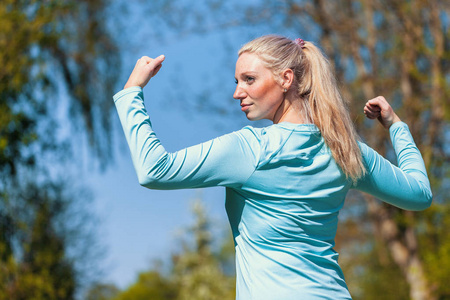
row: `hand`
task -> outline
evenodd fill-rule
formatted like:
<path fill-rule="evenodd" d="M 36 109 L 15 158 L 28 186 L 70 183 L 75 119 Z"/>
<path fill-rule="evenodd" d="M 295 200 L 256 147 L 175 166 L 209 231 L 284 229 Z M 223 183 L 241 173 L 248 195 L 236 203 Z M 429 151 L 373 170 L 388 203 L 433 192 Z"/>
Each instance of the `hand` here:
<path fill-rule="evenodd" d="M 394 123 L 401 121 L 392 108 L 383 96 L 379 96 L 369 100 L 365 105 L 364 109 L 364 113 L 368 119 L 373 119 L 377 118 L 382 125 L 387 129 Z"/>
<path fill-rule="evenodd" d="M 124 87 L 124 89 L 134 86 L 139 86 L 144 88 L 151 78 L 156 75 L 162 66 L 162 62 L 164 61 L 165 57 L 163 54 L 154 59 L 150 58 L 151 57 L 144 56 L 138 60 L 127 82 Z"/>

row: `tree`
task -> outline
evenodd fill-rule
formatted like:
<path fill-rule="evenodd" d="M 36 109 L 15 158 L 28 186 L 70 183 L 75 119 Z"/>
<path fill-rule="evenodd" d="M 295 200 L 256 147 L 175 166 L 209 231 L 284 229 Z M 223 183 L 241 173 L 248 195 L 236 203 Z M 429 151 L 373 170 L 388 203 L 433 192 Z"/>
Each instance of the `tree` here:
<path fill-rule="evenodd" d="M 170 279 L 166 278 L 156 271 L 149 271 L 140 273 L 136 282 L 116 297 L 111 299 L 118 300 L 145 300 L 149 299 L 160 300 L 164 300 L 177 299 L 178 289 Z"/>
<path fill-rule="evenodd" d="M 119 294 L 119 290 L 116 286 L 112 284 L 96 283 L 88 290 L 84 298 L 86 300 L 107 300 L 112 299 L 118 295 Z M 150 299 L 152 298 L 148 298 L 146 299 Z"/>
<path fill-rule="evenodd" d="M 0 241 L 0 249 L 8 249 L 3 252 L 0 262 L 0 299 L 75 299 L 76 294 L 82 280 L 78 278 L 83 265 L 76 261 L 82 257 L 87 261 L 92 253 L 88 245 L 93 242 L 86 239 L 84 230 L 86 229 L 83 224 L 88 224 L 85 217 L 91 217 L 82 212 L 78 212 L 76 221 L 71 215 L 83 201 L 79 195 L 76 203 L 69 194 L 70 188 L 61 182 L 56 183 L 48 182 L 37 185 L 33 182 L 29 182 L 9 193 L 7 201 L 3 202 L 2 213 L 8 222 L 1 232 L 1 234 L 10 233 Z M 82 253 L 74 253 L 70 251 L 75 243 L 87 250 Z M 85 276 L 91 275 L 83 272 Z"/>
<path fill-rule="evenodd" d="M 112 106 L 110 97 L 118 72 L 118 51 L 103 21 L 106 4 L 102 0 L 90 1 L 22 1 L 6 0 L 0 6 L 0 44 L 3 50 L 0 56 L 0 63 L 2 67 L 0 74 L 0 105 L 2 113 L 0 121 L 0 163 L 3 173 L 15 174 L 19 164 L 28 166 L 34 162 L 34 155 L 24 150 L 38 144 L 46 149 L 56 147 L 54 130 L 55 123 L 54 110 L 61 100 L 58 91 L 70 98 L 70 112 L 69 119 L 75 125 L 84 125 L 94 150 L 100 158 L 106 158 L 104 154 L 110 151 L 108 146 L 109 138 L 108 131 L 110 124 L 107 112 Z M 51 124 L 45 123 L 45 117 L 51 117 Z"/>
<path fill-rule="evenodd" d="M 192 249 L 185 244 L 183 253 L 173 257 L 173 276 L 176 284 L 179 290 L 178 300 L 189 300 L 194 299 L 198 300 L 231 299 L 235 298 L 234 289 L 234 276 L 231 278 L 225 274 L 221 267 L 218 257 L 211 252 L 212 240 L 210 226 L 210 222 L 207 217 L 201 202 L 198 201 L 194 203 L 193 209 L 196 219 L 195 225 L 191 228 L 191 232 L 195 239 L 195 243 Z"/>
<path fill-rule="evenodd" d="M 408 123 L 417 145 L 423 154 L 430 177 L 434 196 L 434 204 L 432 208 L 420 213 L 407 212 L 381 203 L 368 195 L 355 194 L 347 200 L 353 207 L 345 210 L 341 219 L 345 222 L 349 219 L 358 220 L 360 233 L 355 235 L 359 247 L 346 247 L 344 243 L 339 244 L 342 251 L 353 251 L 354 255 L 370 255 L 379 261 L 372 265 L 353 266 L 364 270 L 370 277 L 382 267 L 391 268 L 390 261 L 394 262 L 407 283 L 410 299 L 434 299 L 448 295 L 448 286 L 444 278 L 449 276 L 449 268 L 440 268 L 438 262 L 447 267 L 450 247 L 448 238 L 449 200 L 447 192 L 449 169 L 449 137 L 448 133 L 450 114 L 448 98 L 450 93 L 448 59 L 450 55 L 449 3 L 444 1 L 398 0 L 384 1 L 350 0 L 328 1 L 319 0 L 297 1 L 260 1 L 247 4 L 231 2 L 210 1 L 201 3 L 196 10 L 187 10 L 182 1 L 161 2 L 157 10 L 161 17 L 157 22 L 163 22 L 179 34 L 200 33 L 237 28 L 246 29 L 250 32 L 261 32 L 263 27 L 271 32 L 281 30 L 299 34 L 306 39 L 318 41 L 334 65 L 344 96 L 347 100 L 358 130 L 370 146 L 389 158 L 394 157 L 386 134 L 381 127 L 363 119 L 360 112 L 366 100 L 383 93 L 390 100 L 403 120 Z M 364 238 L 369 234 L 371 239 Z"/>
<path fill-rule="evenodd" d="M 71 140 L 65 140 L 57 130 L 61 98 L 66 98 L 71 111 L 65 119 L 75 128 L 81 128 L 89 138 L 92 153 L 104 161 L 109 153 L 108 143 L 110 136 L 101 130 L 109 128 L 108 112 L 112 105 L 110 98 L 117 73 L 118 59 L 118 51 L 106 25 L 104 17 L 106 6 L 103 0 L 87 1 L 24 1 L 4 0 L 0 5 L 0 97 L 0 267 L 0 297 L 8 299 L 73 299 L 83 280 L 81 267 L 73 253 L 77 244 L 85 240 L 83 226 L 76 222 L 86 216 L 78 206 L 83 200 L 83 196 L 67 194 L 68 187 L 65 180 L 54 179 L 69 177 L 63 162 L 70 156 Z M 71 186 L 77 185 L 73 180 Z"/>

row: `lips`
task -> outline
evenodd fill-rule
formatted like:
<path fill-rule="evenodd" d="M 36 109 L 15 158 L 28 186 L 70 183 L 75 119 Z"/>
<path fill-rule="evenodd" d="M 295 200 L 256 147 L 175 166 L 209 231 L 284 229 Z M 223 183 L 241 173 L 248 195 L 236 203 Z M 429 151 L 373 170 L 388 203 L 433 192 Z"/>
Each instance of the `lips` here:
<path fill-rule="evenodd" d="M 250 108 L 251 104 L 247 104 L 241 103 L 241 109 L 242 111 L 246 111 L 248 108 L 249 106 Z"/>

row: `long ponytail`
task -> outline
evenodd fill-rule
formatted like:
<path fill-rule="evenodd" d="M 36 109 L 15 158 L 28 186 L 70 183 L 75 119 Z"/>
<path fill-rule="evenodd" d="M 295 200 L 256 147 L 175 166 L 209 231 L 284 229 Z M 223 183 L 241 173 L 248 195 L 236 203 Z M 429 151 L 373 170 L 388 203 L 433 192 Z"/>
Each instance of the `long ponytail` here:
<path fill-rule="evenodd" d="M 344 174 L 354 182 L 359 178 L 364 175 L 366 171 L 357 141 L 358 137 L 346 105 L 339 92 L 331 65 L 320 49 L 310 42 L 306 42 L 299 44 L 285 37 L 273 35 L 268 35 L 256 39 L 248 43 L 241 48 L 239 55 L 245 52 L 256 53 L 276 77 L 284 70 L 288 68 L 292 69 L 295 75 L 294 84 L 297 89 L 300 107 L 305 119 L 315 124 L 319 129 L 335 160 L 342 170 Z"/>
<path fill-rule="evenodd" d="M 330 63 L 316 46 L 310 42 L 306 42 L 302 50 L 305 57 L 305 68 L 303 77 L 298 83 L 299 94 L 308 99 L 310 116 L 313 122 L 319 129 L 325 141 L 330 149 L 335 160 L 344 172 L 347 177 L 351 178 L 354 182 L 364 174 L 366 170 L 362 161 L 361 153 L 357 143 L 358 137 L 348 111 L 346 104 L 343 100 L 339 91 L 337 85 Z"/>

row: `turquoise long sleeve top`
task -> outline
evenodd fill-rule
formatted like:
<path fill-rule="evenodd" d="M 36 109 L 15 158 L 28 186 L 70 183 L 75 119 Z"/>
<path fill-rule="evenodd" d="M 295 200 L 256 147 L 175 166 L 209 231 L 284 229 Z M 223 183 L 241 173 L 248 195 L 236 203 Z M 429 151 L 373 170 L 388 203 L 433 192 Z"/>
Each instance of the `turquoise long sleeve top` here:
<path fill-rule="evenodd" d="M 131 152 L 131 156 L 141 185 L 153 189 L 175 189 L 226 186 L 226 201 L 225 205 L 235 242 L 237 298 L 242 300 L 257 299 L 351 299 L 341 269 L 338 264 L 338 254 L 333 250 L 338 221 L 338 215 L 348 191 L 352 188 L 367 192 L 386 202 L 401 208 L 411 210 L 423 210 L 431 204 L 432 196 L 428 178 L 422 158 L 405 123 L 401 122 L 394 123 L 389 129 L 399 167 L 393 165 L 364 143 L 359 144 L 368 173 L 354 185 L 345 176 L 334 160 L 317 127 L 310 124 L 279 123 L 263 128 L 244 127 L 240 130 L 194 146 L 172 153 L 166 151 L 154 133 L 150 119 L 144 105 L 142 88 L 132 87 L 121 91 L 114 96 L 115 105 Z"/>

